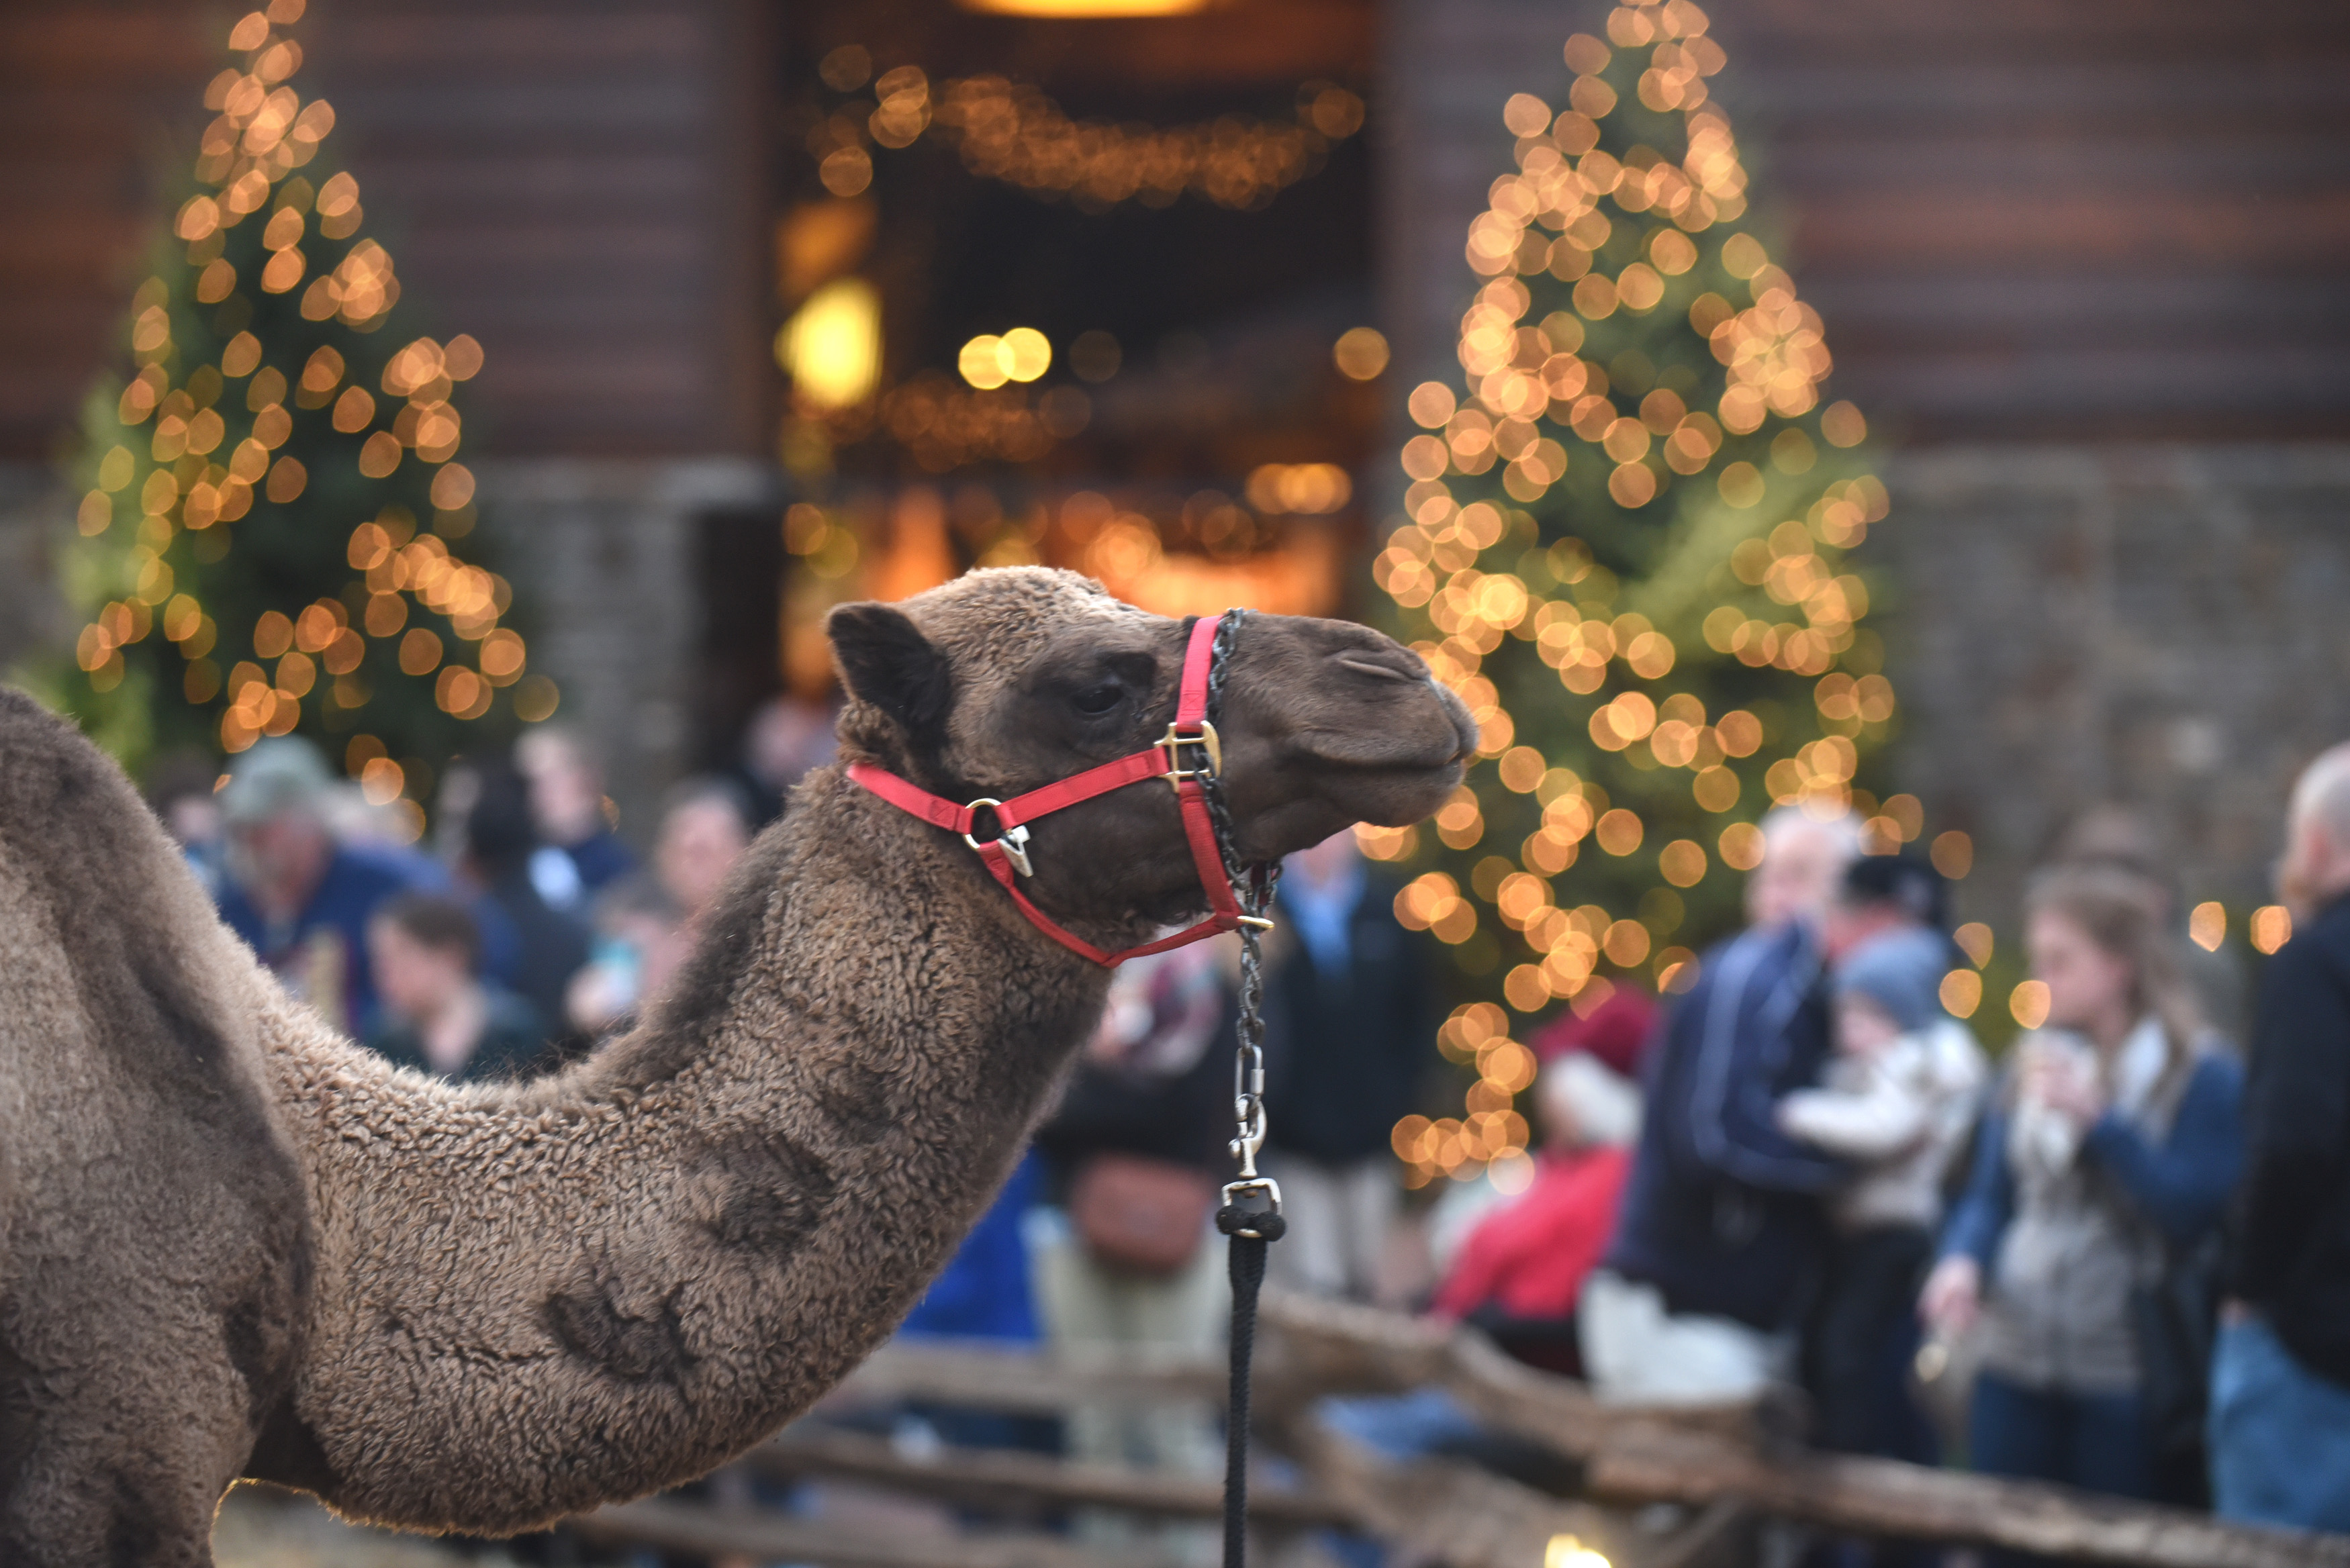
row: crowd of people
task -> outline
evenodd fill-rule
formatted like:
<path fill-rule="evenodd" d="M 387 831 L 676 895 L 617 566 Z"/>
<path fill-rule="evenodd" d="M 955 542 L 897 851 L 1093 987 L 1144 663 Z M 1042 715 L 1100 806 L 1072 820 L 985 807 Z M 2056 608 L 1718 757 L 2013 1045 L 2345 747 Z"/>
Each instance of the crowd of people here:
<path fill-rule="evenodd" d="M 1586 1282 L 1579 1322 L 1587 1370 L 1602 1395 L 1633 1400 L 1724 1400 L 1793 1383 L 1812 1396 L 1814 1438 L 1828 1448 L 1934 1462 L 1954 1449 L 1980 1470 L 2217 1510 L 2248 1521 L 2350 1530 L 2350 1382 L 2345 1382 L 2345 1120 L 2350 1096 L 2350 750 L 2314 763 L 2293 796 L 2279 885 L 2300 931 L 2266 966 L 2248 1048 L 2216 1027 L 2158 867 L 2104 851 L 2048 867 L 2032 884 L 2023 909 L 2026 956 L 2047 1007 L 1994 1077 L 1937 992 L 1958 956 L 1943 936 L 1939 879 L 1922 862 L 1855 856 L 1846 825 L 1783 812 L 1766 825 L 1766 858 L 1752 887 L 1752 928 L 1711 954 L 1697 983 L 1669 1010 L 1647 1064 L 1651 1109 L 1606 1260 Z M 1937 1381 L 1968 1391 L 1940 1431 L 1930 1419 Z"/>
<path fill-rule="evenodd" d="M 1532 1176 L 1458 1182 L 1408 1214 L 1388 1139 L 1444 1073 L 1432 1044 L 1444 1011 L 1431 954 L 1394 919 L 1395 884 L 1345 833 L 1290 858 L 1281 887 L 1265 995 L 1269 1146 L 1290 1223 L 1271 1273 L 1294 1290 L 1410 1307 L 1477 1325 L 1526 1363 L 1586 1377 L 1603 1399 L 1638 1406 L 1795 1402 L 1819 1446 L 2199 1506 L 2244 1521 L 2350 1531 L 2350 746 L 2313 763 L 2292 797 L 2278 880 L 2296 933 L 2266 964 L 2246 1032 L 2237 981 L 2190 943 L 2145 839 L 2093 818 L 2032 883 L 2022 909 L 2025 955 L 2047 1012 L 1995 1064 L 1944 1003 L 1947 977 L 1969 963 L 1950 935 L 1949 888 L 1921 857 L 1863 854 L 1856 823 L 1786 807 L 1767 817 L 1742 930 L 1706 953 L 1661 1000 L 1620 981 L 1535 1030 Z M 391 1060 L 456 1080 L 528 1075 L 625 1024 L 690 950 L 702 910 L 826 732 L 787 714 L 773 722 L 757 775 L 697 777 L 671 793 L 641 866 L 619 836 L 590 753 L 561 730 L 536 728 L 511 756 L 465 761 L 442 780 L 437 854 L 405 845 L 306 742 L 264 741 L 216 787 L 169 791 L 156 801 L 233 925 L 295 991 Z M 1022 1166 L 904 1330 L 1135 1354 L 1212 1352 L 1229 1310 L 1211 1218 L 1229 1161 L 1236 953 L 1207 943 L 1130 962 Z M 1222 1450 L 1212 1410 L 1078 1410 L 1058 1433 L 961 1411 L 906 1412 L 944 1441 L 1056 1445 L 1074 1457 L 1213 1473 Z M 1388 1451 L 1492 1453 L 1492 1436 L 1440 1394 L 1334 1405 L 1339 1428 Z M 1159 1544 L 1182 1558 L 1213 1554 L 1203 1532 L 1168 1525 Z M 1138 1528 L 1105 1515 L 1076 1528 L 1115 1541 Z M 1825 1561 L 1867 1562 L 1874 1548 L 1829 1542 Z"/>
<path fill-rule="evenodd" d="M 2048 1007 L 1996 1065 L 1943 1001 L 1948 977 L 1972 965 L 1950 934 L 1950 888 L 1925 858 L 1864 854 L 1857 823 L 1785 808 L 1768 817 L 1743 930 L 1702 957 L 1693 981 L 1658 1000 L 1626 983 L 1534 1033 L 1539 1140 L 1531 1181 L 1461 1183 L 1406 1220 L 1382 1133 L 1428 1089 L 1436 1002 L 1426 957 L 1391 919 L 1392 885 L 1341 836 L 1290 861 L 1267 1000 L 1271 1150 L 1293 1225 L 1272 1266 L 1294 1288 L 1414 1307 L 1479 1326 L 1527 1363 L 1586 1377 L 1603 1398 L 1628 1405 L 1726 1405 L 1762 1397 L 1798 1410 L 1818 1446 L 2201 1507 L 2246 1521 L 2350 1531 L 2350 748 L 2316 761 L 2293 796 L 2279 887 L 2299 934 L 2267 962 L 2244 1040 L 2239 977 L 2189 939 L 2158 857 L 2111 812 L 2086 819 L 2029 886 L 2023 954 Z M 1038 1137 L 1042 1179 L 1020 1192 L 1045 1283 L 1031 1335 L 1191 1352 L 1213 1345 L 1223 1311 L 1205 1226 L 1225 1127 L 1232 977 L 1192 949 L 1121 971 L 1109 1015 L 1059 1111 Z M 1335 1404 L 1340 1429 L 1390 1452 L 1496 1454 L 1496 1438 L 1440 1393 Z M 1152 1443 L 1078 1447 L 1093 1455 L 1205 1466 L 1212 1428 L 1196 1411 Z M 1865 1543 L 1827 1543 L 1818 1562 L 1910 1561 Z M 1170 1240 L 1147 1256 L 1102 1211 Z M 1033 1277 L 999 1257 L 993 1278 Z"/>
<path fill-rule="evenodd" d="M 529 1076 L 560 1064 L 625 1025 L 690 951 L 701 917 L 752 836 L 781 809 L 783 789 L 830 754 L 828 726 L 799 721 L 799 704 L 778 700 L 795 712 L 763 724 L 797 743 L 753 753 L 743 769 L 687 779 L 666 796 L 644 863 L 621 837 L 593 754 L 577 735 L 551 725 L 534 727 L 508 754 L 460 758 L 439 781 L 433 837 L 414 844 L 393 807 L 373 804 L 306 739 L 266 738 L 236 758 L 226 775 L 168 767 L 158 777 L 152 804 L 214 896 L 223 917 L 289 988 L 339 1027 L 392 1060 L 460 1082 Z"/>

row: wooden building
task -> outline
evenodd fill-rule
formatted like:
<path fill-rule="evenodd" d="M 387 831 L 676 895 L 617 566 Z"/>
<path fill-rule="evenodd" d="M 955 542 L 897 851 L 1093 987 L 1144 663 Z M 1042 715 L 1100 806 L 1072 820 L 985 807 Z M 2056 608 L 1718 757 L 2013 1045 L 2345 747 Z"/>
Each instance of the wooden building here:
<path fill-rule="evenodd" d="M 2243 14 L 2173 0 L 2074 4 L 1724 0 L 1713 11 L 1731 64 L 1719 80 L 1793 268 L 1828 323 L 1835 381 L 1896 447 L 1897 522 L 1874 547 L 1899 618 L 1907 784 L 1983 848 L 1976 897 L 2001 903 L 2066 815 L 2106 798 L 2139 803 L 2174 846 L 2189 892 L 2251 902 L 2290 770 L 2350 727 L 2350 641 L 2339 617 L 2350 571 L 2350 305 L 2339 285 L 2350 227 L 2350 12 L 2306 0 Z M 1018 252 L 980 197 L 941 192 L 934 225 L 892 218 L 872 267 L 889 275 L 888 351 L 931 364 L 1003 313 L 1085 297 L 1152 332 L 1150 300 L 1185 298 L 1211 350 L 1375 321 L 1395 348 L 1384 380 L 1301 390 L 1283 410 L 1217 416 L 1270 439 L 1127 452 L 1175 483 L 1242 483 L 1245 463 L 1328 458 L 1354 471 L 1358 519 L 1386 504 L 1399 389 L 1452 369 L 1466 229 L 1509 151 L 1498 109 L 1512 91 L 1560 92 L 1562 39 L 1605 8 L 1513 0 L 1232 0 L 1158 20 L 1045 20 L 982 15 L 937 0 L 776 5 L 765 0 L 316 0 L 302 25 L 305 84 L 338 108 L 337 146 L 418 302 L 488 349 L 466 413 L 486 499 L 527 540 L 555 610 L 542 649 L 633 805 L 703 755 L 773 680 L 787 408 L 771 343 L 795 300 L 779 265 L 778 225 L 818 198 L 808 103 L 820 62 L 846 44 L 942 80 L 994 72 L 1110 119 L 1222 115 L 1326 80 L 1364 95 L 1366 125 L 1264 212 L 1311 213 L 1273 239 L 1198 198 L 1125 230 L 1093 275 L 1053 281 L 1056 240 Z M 31 564 L 54 503 L 47 475 L 175 186 L 230 16 L 159 0 L 6 0 L 0 15 L 0 556 Z M 44 628 L 31 601 L 0 611 L 0 658 Z M 1180 417 L 1183 379 L 1171 372 L 1137 418 Z"/>

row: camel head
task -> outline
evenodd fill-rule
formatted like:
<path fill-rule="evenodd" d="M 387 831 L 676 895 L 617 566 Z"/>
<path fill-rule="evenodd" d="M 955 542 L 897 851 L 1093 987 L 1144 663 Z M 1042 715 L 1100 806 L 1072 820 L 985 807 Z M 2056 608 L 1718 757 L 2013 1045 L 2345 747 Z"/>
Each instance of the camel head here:
<path fill-rule="evenodd" d="M 1068 571 L 1022 567 L 977 571 L 898 605 L 850 604 L 835 610 L 828 624 L 850 700 L 839 726 L 847 759 L 870 761 L 951 801 L 1010 797 L 1147 747 L 1165 733 L 1175 709 L 1189 625 L 1117 601 L 1096 583 Z M 1376 630 L 1337 620 L 1250 614 L 1232 649 L 1219 718 L 1224 784 L 1243 858 L 1270 861 L 1361 821 L 1400 826 L 1433 813 L 1458 784 L 1478 733 L 1461 701 L 1433 681 L 1419 657 Z M 1063 918 L 1173 922 L 1204 905 L 1171 788 L 1152 779 L 1053 815 L 1034 827 L 1032 898 Z"/>

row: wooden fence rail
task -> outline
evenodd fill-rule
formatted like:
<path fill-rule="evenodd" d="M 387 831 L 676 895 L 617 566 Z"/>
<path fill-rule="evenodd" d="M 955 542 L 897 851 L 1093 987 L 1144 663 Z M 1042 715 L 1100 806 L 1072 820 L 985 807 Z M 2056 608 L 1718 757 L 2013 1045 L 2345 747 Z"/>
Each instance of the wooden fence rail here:
<path fill-rule="evenodd" d="M 1549 1542 L 1571 1534 L 1623 1568 L 1692 1568 L 1735 1560 L 1756 1520 L 1782 1517 L 1837 1532 L 2010 1550 L 2131 1568 L 2350 1568 L 2350 1537 L 2258 1529 L 2067 1489 L 1804 1450 L 1759 1407 L 1656 1408 L 1607 1406 L 1583 1386 L 1515 1363 L 1480 1334 L 1417 1318 L 1266 1292 L 1256 1406 L 1264 1440 L 1295 1464 L 1302 1482 L 1252 1485 L 1252 1521 L 1275 1535 L 1335 1525 L 1383 1540 L 1399 1563 L 1451 1568 L 1540 1568 Z M 950 1504 L 967 1514 L 1019 1519 L 1075 1508 L 1107 1508 L 1151 1518 L 1208 1520 L 1221 1512 L 1215 1480 L 1000 1450 L 906 1450 L 883 1439 L 809 1422 L 795 1427 L 745 1458 L 752 1471 L 776 1478 L 830 1477 Z M 1166 1568 L 1149 1552 L 1105 1551 L 1019 1527 L 901 1536 L 660 1500 L 601 1511 L 577 1522 L 590 1540 L 852 1568 Z M 890 1345 L 860 1368 L 834 1399 L 852 1407 L 912 1401 L 1048 1415 L 1090 1406 L 1221 1401 L 1224 1368 L 1211 1360 L 1060 1355 L 934 1344 Z M 1446 1459 L 1391 1462 L 1335 1435 L 1314 1414 L 1323 1396 L 1441 1386 L 1490 1427 L 1549 1449 L 1581 1467 L 1587 1501 L 1565 1500 Z M 1636 1505 L 1684 1504 L 1691 1512 L 1670 1529 L 1636 1527 Z"/>
<path fill-rule="evenodd" d="M 2136 1568 L 2350 1568 L 2350 1537 L 2230 1525 L 2201 1514 L 2098 1496 L 2066 1488 L 1806 1451 L 1772 1437 L 1757 1412 L 1732 1408 L 1690 1411 L 1609 1407 L 1579 1384 L 1531 1369 L 1503 1355 L 1482 1336 L 1419 1319 L 1267 1292 L 1263 1311 L 1286 1355 L 1284 1375 L 1326 1387 L 1444 1386 L 1479 1417 L 1584 1462 L 1594 1495 L 1623 1501 L 1700 1503 L 1734 1497 L 1762 1511 L 1851 1533 L 1991 1547 Z"/>

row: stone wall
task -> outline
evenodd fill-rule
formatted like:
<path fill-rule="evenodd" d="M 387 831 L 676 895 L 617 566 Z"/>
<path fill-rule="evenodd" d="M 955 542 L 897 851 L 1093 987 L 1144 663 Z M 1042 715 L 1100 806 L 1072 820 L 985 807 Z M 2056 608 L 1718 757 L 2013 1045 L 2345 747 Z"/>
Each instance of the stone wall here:
<path fill-rule="evenodd" d="M 563 694 L 556 720 L 580 731 L 601 753 L 627 834 L 643 836 L 663 790 L 689 770 L 689 712 L 703 628 L 693 539 L 705 514 L 778 505 L 772 471 L 748 460 L 613 461 L 548 459 L 479 462 L 480 500 L 508 547 L 504 564 L 536 607 L 530 667 L 555 678 Z M 72 528 L 70 501 L 45 466 L 0 463 L 0 669 L 45 651 L 69 649 L 76 628 L 55 587 L 50 547 Z"/>
<path fill-rule="evenodd" d="M 663 790 L 689 770 L 691 699 L 702 629 L 701 591 L 695 580 L 694 533 L 705 514 L 778 504 L 772 471 L 754 462 L 724 459 L 675 462 L 546 459 L 479 463 L 481 504 L 506 542 L 514 575 L 539 608 L 530 666 L 555 678 L 564 696 L 556 720 L 581 732 L 602 754 L 609 793 L 621 807 L 623 834 L 642 840 Z"/>
<path fill-rule="evenodd" d="M 41 464 L 0 462 L 0 672 L 47 649 L 69 645 L 74 629 L 55 587 L 51 558 L 53 542 L 72 525 L 72 500 L 52 470 Z"/>
<path fill-rule="evenodd" d="M 2237 909 L 2266 900 L 2284 799 L 2296 772 L 2317 751 L 2350 734 L 2350 445 L 1972 448 L 1906 452 L 1890 468 L 1895 509 L 1865 550 L 1885 589 L 1873 618 L 1888 639 L 1888 669 L 1902 700 L 1894 776 L 1926 803 L 1932 831 L 1955 826 L 1974 836 L 1979 858 L 1961 897 L 1970 913 L 2011 930 L 2021 882 L 2072 817 L 2106 801 L 2137 807 L 2153 824 L 2189 901 L 2218 898 Z"/>

